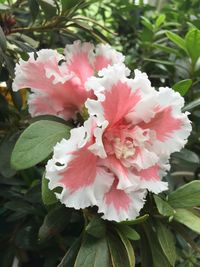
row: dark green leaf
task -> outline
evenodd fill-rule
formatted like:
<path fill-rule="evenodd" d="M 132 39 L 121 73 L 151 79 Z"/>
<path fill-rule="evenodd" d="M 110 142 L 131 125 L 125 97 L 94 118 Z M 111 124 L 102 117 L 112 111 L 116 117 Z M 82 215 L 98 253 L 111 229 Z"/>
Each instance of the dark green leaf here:
<path fill-rule="evenodd" d="M 81 245 L 81 238 L 77 238 L 79 239 L 76 239 L 74 243 L 72 245 L 68 250 L 67 252 L 60 263 L 57 267 L 74 267 L 74 265 L 76 258 L 77 255 L 80 247 Z"/>
<path fill-rule="evenodd" d="M 3 51 L 5 51 L 7 48 L 7 43 L 6 38 L 1 26 L 0 27 L 0 46 Z"/>
<path fill-rule="evenodd" d="M 60 206 L 53 209 L 47 214 L 41 227 L 40 228 L 39 233 L 39 237 L 41 241 L 43 241 L 59 233 L 64 230 L 65 226 L 66 227 L 70 220 L 71 210 L 70 210 L 63 206 Z"/>
<path fill-rule="evenodd" d="M 200 206 L 200 181 L 198 180 L 196 180 L 184 185 L 173 192 L 169 194 L 168 198 L 169 204 L 175 208 L 190 208 L 196 206 Z"/>
<path fill-rule="evenodd" d="M 61 141 L 62 138 L 69 138 L 69 134 L 70 128 L 63 124 L 54 121 L 42 120 L 36 122 L 32 124 L 22 133 L 15 146 L 12 154 L 11 161 L 12 166 L 17 170 L 24 169 L 31 167 L 35 165 L 48 157 L 53 150 L 53 148 L 57 142 Z"/>
<path fill-rule="evenodd" d="M 111 234 L 108 237 L 108 241 L 111 258 L 112 264 L 113 267 L 120 267 L 124 266 L 128 267 L 132 267 L 134 266 L 130 266 L 129 258 L 125 247 L 121 240 L 118 237 Z"/>
<path fill-rule="evenodd" d="M 31 12 L 31 15 L 34 22 L 39 12 L 39 5 L 37 1 L 38 0 L 28 0 L 29 7 Z"/>
<path fill-rule="evenodd" d="M 139 234 L 131 227 L 127 225 L 118 224 L 116 227 L 116 229 L 118 229 L 122 234 L 123 235 L 127 237 L 128 239 L 133 240 L 139 240 L 140 238 Z"/>
<path fill-rule="evenodd" d="M 42 10 L 43 10 L 44 13 L 46 18 L 48 19 L 52 19 L 52 16 L 53 18 L 56 14 L 57 10 L 56 5 L 52 3 L 53 1 L 51 2 L 47 0 L 38 0 L 39 5 L 40 5 Z"/>
<path fill-rule="evenodd" d="M 183 148 L 180 152 L 176 152 L 172 154 L 173 159 L 174 158 L 177 158 L 194 164 L 199 164 L 200 162 L 198 155 L 192 151 L 189 150 L 184 148 L 184 150 Z"/>
<path fill-rule="evenodd" d="M 49 205 L 53 204 L 57 202 L 57 199 L 54 192 L 53 191 L 49 189 L 48 184 L 49 183 L 48 179 L 45 178 L 45 172 L 42 178 L 42 198 L 43 202 L 45 205 Z"/>
<path fill-rule="evenodd" d="M 138 240 L 136 239 L 135 239 L 138 235 L 139 238 L 138 239 L 140 238 L 136 231 L 135 232 L 134 234 L 130 229 L 127 229 L 125 232 L 121 231 L 118 227 L 117 232 L 121 240 L 124 245 L 125 246 L 129 261 L 130 266 L 135 266 L 135 257 L 133 247 L 128 239 L 128 238 L 134 240 Z M 128 226 L 124 225 L 123 227 L 128 228 L 126 227 L 131 228 Z M 133 230 L 132 228 L 131 230 Z M 137 233 L 137 236 L 136 235 Z"/>
<path fill-rule="evenodd" d="M 125 225 L 133 225 L 138 224 L 147 220 L 149 216 L 150 215 L 146 214 L 142 216 L 135 219 L 136 220 L 127 221 L 123 221 L 118 224 Z"/>
<path fill-rule="evenodd" d="M 183 80 L 173 85 L 173 90 L 178 92 L 182 95 L 180 96 L 184 96 L 187 92 L 191 86 L 192 84 L 192 80 L 190 79 L 185 79 L 187 80 Z"/>
<path fill-rule="evenodd" d="M 105 222 L 100 218 L 98 217 L 94 217 L 86 227 L 86 229 L 85 229 L 87 233 L 97 238 L 101 238 L 101 237 L 105 236 L 106 228 Z"/>
<path fill-rule="evenodd" d="M 74 7 L 84 1 L 82 0 L 61 0 L 62 8 L 62 10 L 63 12 Z"/>
<path fill-rule="evenodd" d="M 93 267 L 95 266 L 110 267 L 110 258 L 108 246 L 106 238 L 97 239 L 87 234 L 85 234 L 83 238 L 83 242 L 82 243 L 78 254 L 75 262 L 74 267 Z"/>
<path fill-rule="evenodd" d="M 157 225 L 156 230 L 159 242 L 165 255 L 172 266 L 174 266 L 176 261 L 176 254 L 175 241 L 172 233 L 165 225 L 161 223 L 157 223 Z"/>
<path fill-rule="evenodd" d="M 199 106 L 200 106 L 200 98 L 198 98 L 194 100 L 189 103 L 183 107 L 182 111 L 190 111 L 195 108 Z"/>

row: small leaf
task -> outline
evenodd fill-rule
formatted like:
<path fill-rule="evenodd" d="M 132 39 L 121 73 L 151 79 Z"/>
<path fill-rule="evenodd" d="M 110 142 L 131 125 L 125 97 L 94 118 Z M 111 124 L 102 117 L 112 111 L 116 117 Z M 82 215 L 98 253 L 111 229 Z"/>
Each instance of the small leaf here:
<path fill-rule="evenodd" d="M 180 81 L 178 83 L 174 84 L 172 88 L 173 88 L 173 90 L 180 93 L 182 97 L 183 96 L 187 93 L 187 92 L 191 86 L 192 85 L 192 81 L 191 79 L 188 79 Z"/>
<path fill-rule="evenodd" d="M 28 168 L 33 166 L 40 162 L 48 157 L 53 150 L 53 148 L 57 142 L 61 141 L 64 138 L 69 138 L 69 134 L 70 128 L 63 124 L 54 121 L 42 120 L 34 123 L 29 126 L 21 135 L 16 144 L 12 153 L 11 159 L 11 163 L 14 168 L 18 170 Z"/>
<path fill-rule="evenodd" d="M 172 32 L 168 31 L 169 32 L 166 32 L 167 37 L 174 43 L 186 52 L 187 52 L 186 47 L 185 40 L 178 35 Z"/>
<path fill-rule="evenodd" d="M 62 8 L 62 10 L 63 12 L 69 9 L 75 8 L 74 7 L 82 2 L 82 0 L 61 0 Z"/>
<path fill-rule="evenodd" d="M 139 240 L 140 238 L 139 234 L 132 228 L 130 226 L 126 225 L 122 225 L 118 224 L 116 227 L 117 230 L 122 233 L 122 235 L 126 236 L 128 239 L 133 240 Z"/>
<path fill-rule="evenodd" d="M 176 251 L 174 238 L 172 233 L 165 225 L 161 223 L 157 223 L 157 225 L 156 230 L 159 242 L 165 255 L 172 266 L 174 266 L 176 261 Z"/>
<path fill-rule="evenodd" d="M 45 205 L 49 205 L 53 204 L 57 202 L 57 199 L 54 192 L 53 191 L 49 189 L 48 184 L 49 183 L 48 179 L 45 178 L 45 172 L 42 178 L 42 198 L 43 202 Z"/>
<path fill-rule="evenodd" d="M 175 212 L 175 210 L 168 204 L 169 203 L 165 201 L 156 195 L 154 195 L 154 199 L 158 210 L 161 215 L 170 217 L 173 216 L 174 216 Z"/>
<path fill-rule="evenodd" d="M 87 233 L 97 238 L 101 238 L 101 237 L 105 236 L 106 229 L 105 222 L 101 219 L 98 217 L 94 217 L 86 227 L 85 229 Z"/>
<path fill-rule="evenodd" d="M 129 267 L 134 267 L 130 265 L 130 263 L 128 255 L 126 249 L 124 245 L 118 237 L 113 235 L 110 233 L 108 237 L 109 250 L 110 250 L 112 265 L 110 266 L 116 267 L 120 267 L 124 266 Z"/>
<path fill-rule="evenodd" d="M 189 210 L 185 209 L 176 209 L 176 213 L 174 217 L 175 220 L 183 224 L 192 230 L 200 234 L 200 217 L 198 216 L 193 212 Z"/>
<path fill-rule="evenodd" d="M 182 110 L 183 112 L 186 111 L 190 111 L 195 108 L 199 106 L 200 106 L 200 98 L 198 98 L 192 101 L 188 104 L 184 106 Z"/>
<path fill-rule="evenodd" d="M 164 14 L 160 14 L 156 21 L 156 27 L 158 28 L 165 22 L 166 16 Z"/>
<path fill-rule="evenodd" d="M 1 47 L 2 51 L 5 51 L 7 48 L 7 43 L 6 38 L 1 26 L 0 27 L 0 49 Z"/>
<path fill-rule="evenodd" d="M 110 258 L 108 246 L 106 238 L 97 239 L 87 234 L 85 234 L 83 238 L 83 242 L 82 243 L 75 262 L 74 267 L 90 267 L 99 266 L 106 267 L 110 267 Z M 66 267 L 68 267 L 67 264 Z"/>
<path fill-rule="evenodd" d="M 175 158 L 180 159 L 186 161 L 190 163 L 197 164 L 199 164 L 200 162 L 198 155 L 192 151 L 184 148 L 184 150 L 183 148 L 180 152 L 176 152 L 172 154 L 172 157 Z"/>
<path fill-rule="evenodd" d="M 43 241 L 59 233 L 64 230 L 65 226 L 66 227 L 70 220 L 71 216 L 71 210 L 70 210 L 63 206 L 58 206 L 51 210 L 50 211 L 46 216 L 42 225 L 39 230 L 39 237 L 41 241 Z"/>
<path fill-rule="evenodd" d="M 190 56 L 192 60 L 193 64 L 196 64 L 196 62 L 200 56 L 200 31 L 197 29 L 191 29 L 186 35 L 185 39 L 187 51 Z"/>
<path fill-rule="evenodd" d="M 72 245 L 68 250 L 67 252 L 60 263 L 57 267 L 74 267 L 74 265 L 76 258 L 77 255 L 80 247 L 81 245 L 81 239 L 79 238 L 75 240 L 75 241 Z"/>
<path fill-rule="evenodd" d="M 168 196 L 168 200 L 169 204 L 175 208 L 191 208 L 200 205 L 200 181 L 198 180 L 194 180 L 196 181 L 193 181 L 180 187 L 176 190 L 170 194 Z"/>
<path fill-rule="evenodd" d="M 123 225 L 123 227 L 128 228 L 126 227 L 130 228 L 126 232 L 125 234 L 124 232 L 119 230 L 118 228 L 117 231 L 117 232 L 121 240 L 124 245 L 125 246 L 129 261 L 130 266 L 135 266 L 135 257 L 133 248 L 129 240 L 128 239 L 128 238 L 131 239 L 130 236 L 133 237 L 133 232 L 131 232 L 130 229 L 131 229 L 132 230 L 130 227 L 125 225 L 124 227 Z M 137 234 L 136 230 L 135 232 L 138 236 L 139 238 L 141 237 Z M 134 233 L 134 238 L 137 236 Z M 137 240 L 138 239 L 134 239 L 133 240 Z M 121 226 L 120 226 L 121 229 L 122 226 Z M 129 238 L 128 236 L 129 234 Z"/>
<path fill-rule="evenodd" d="M 55 3 L 54 5 L 54 1 L 44 0 L 38 0 L 38 2 L 45 15 L 45 16 L 47 19 L 51 19 L 52 17 L 56 16 L 57 9 Z"/>
<path fill-rule="evenodd" d="M 39 5 L 37 1 L 38 0 L 28 0 L 28 4 L 29 4 L 30 11 L 33 21 L 35 21 L 35 19 L 36 19 L 39 12 Z"/>
<path fill-rule="evenodd" d="M 146 214 L 144 215 L 139 217 L 134 220 L 128 221 L 123 221 L 118 224 L 122 225 L 133 225 L 138 224 L 147 220 L 149 216 L 150 215 Z"/>

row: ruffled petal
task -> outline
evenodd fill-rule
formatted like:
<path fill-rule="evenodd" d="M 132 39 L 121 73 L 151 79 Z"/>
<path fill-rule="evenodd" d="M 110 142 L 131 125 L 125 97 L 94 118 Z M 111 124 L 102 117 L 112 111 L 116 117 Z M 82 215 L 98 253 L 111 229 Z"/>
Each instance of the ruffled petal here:
<path fill-rule="evenodd" d="M 137 217 L 145 202 L 146 191 L 142 190 L 127 192 L 123 190 L 117 189 L 117 179 L 115 179 L 110 189 L 104 196 L 103 200 L 100 202 L 98 202 L 99 210 L 99 212 L 102 212 L 103 214 L 102 218 L 109 220 L 117 221 L 118 222 L 126 220 L 132 220 L 136 218 Z"/>
<path fill-rule="evenodd" d="M 184 100 L 179 93 L 174 92 L 171 88 L 160 88 L 155 99 L 156 99 L 156 103 L 153 110 L 154 114 L 153 118 L 147 123 L 143 122 L 138 125 L 144 129 L 149 129 L 156 133 L 155 134 L 156 138 L 152 145 L 152 150 L 158 154 L 165 154 L 169 155 L 174 152 L 180 150 L 184 146 L 191 131 L 191 124 L 188 118 L 188 113 L 182 113 L 181 109 L 184 104 Z"/>
<path fill-rule="evenodd" d="M 161 181 L 162 177 L 166 174 L 166 170 L 170 167 L 166 163 L 165 167 L 164 164 L 162 167 L 157 164 L 145 169 L 138 171 L 137 170 L 133 171 L 135 175 L 139 177 L 140 181 L 140 188 L 145 189 L 152 192 L 156 194 L 160 193 L 160 192 L 168 190 L 168 183 L 166 182 Z"/>
<path fill-rule="evenodd" d="M 94 51 L 93 53 L 94 48 L 93 44 L 89 43 L 82 43 L 79 40 L 74 42 L 74 43 L 70 45 L 66 45 L 65 52 L 65 54 L 67 62 L 67 66 L 70 72 L 71 72 L 80 79 L 82 84 L 90 77 L 93 75 L 94 71 L 93 65 L 94 57 Z"/>
<path fill-rule="evenodd" d="M 67 68 L 66 63 L 59 65 L 60 61 L 64 60 L 64 57 L 53 50 L 46 50 L 42 50 L 37 53 L 37 58 L 35 59 L 32 52 L 28 61 L 20 60 L 19 64 L 16 67 L 16 76 L 13 85 L 13 90 L 17 91 L 22 88 L 31 88 L 32 93 L 30 96 L 28 101 L 29 105 L 29 109 L 32 116 L 49 114 L 61 117 L 67 120 L 68 119 L 75 118 L 77 111 L 80 111 L 88 97 L 92 97 L 92 93 L 86 91 L 79 78 L 72 75 Z"/>
<path fill-rule="evenodd" d="M 119 63 L 123 63 L 123 62 L 125 58 L 122 54 L 118 52 L 109 45 L 107 44 L 98 44 L 95 50 L 95 57 L 93 65 L 94 65 L 94 69 L 98 71 L 102 69 L 107 67 L 109 65 L 113 65 Z"/>

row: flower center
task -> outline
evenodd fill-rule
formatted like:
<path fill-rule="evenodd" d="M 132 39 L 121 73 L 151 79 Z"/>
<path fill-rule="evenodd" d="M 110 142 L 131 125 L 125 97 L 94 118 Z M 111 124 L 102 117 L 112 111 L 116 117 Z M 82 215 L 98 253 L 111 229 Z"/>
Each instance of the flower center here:
<path fill-rule="evenodd" d="M 123 142 L 121 142 L 120 138 L 115 138 L 113 144 L 114 152 L 116 156 L 116 158 L 121 159 L 126 159 L 134 155 L 135 153 L 135 147 L 132 140 L 127 139 Z"/>

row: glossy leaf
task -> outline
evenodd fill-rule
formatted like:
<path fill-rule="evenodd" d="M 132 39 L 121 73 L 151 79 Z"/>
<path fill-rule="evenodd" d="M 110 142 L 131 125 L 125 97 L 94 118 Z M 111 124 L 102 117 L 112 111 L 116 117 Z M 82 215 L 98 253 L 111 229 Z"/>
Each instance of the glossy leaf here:
<path fill-rule="evenodd" d="M 182 95 L 180 96 L 184 96 L 187 92 L 191 86 L 192 84 L 192 80 L 190 79 L 185 79 L 187 80 L 183 80 L 173 85 L 172 89 L 173 87 L 174 91 L 180 92 L 179 93 Z"/>
<path fill-rule="evenodd" d="M 182 111 L 190 111 L 195 108 L 199 106 L 200 106 L 200 98 L 198 98 L 194 100 L 189 103 L 183 107 Z"/>
<path fill-rule="evenodd" d="M 100 238 L 104 236 L 105 236 L 106 228 L 105 222 L 103 220 L 98 217 L 94 217 L 86 227 L 86 229 L 85 229 L 87 233 L 93 236 L 93 237 Z"/>
<path fill-rule="evenodd" d="M 117 225 L 116 229 L 118 229 L 121 233 L 124 236 L 131 240 L 139 240 L 140 238 L 139 234 L 131 227 L 127 225 L 119 225 L 121 224 Z"/>
<path fill-rule="evenodd" d="M 12 154 L 11 161 L 12 166 L 17 170 L 24 169 L 31 167 L 35 165 L 48 157 L 53 150 L 53 148 L 57 142 L 61 141 L 62 138 L 69 138 L 69 134 L 70 128 L 63 124 L 54 121 L 42 120 L 32 124 L 22 133 L 15 146 Z"/>

